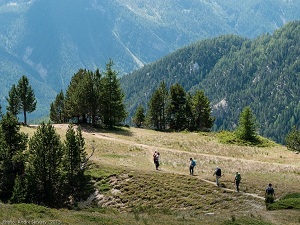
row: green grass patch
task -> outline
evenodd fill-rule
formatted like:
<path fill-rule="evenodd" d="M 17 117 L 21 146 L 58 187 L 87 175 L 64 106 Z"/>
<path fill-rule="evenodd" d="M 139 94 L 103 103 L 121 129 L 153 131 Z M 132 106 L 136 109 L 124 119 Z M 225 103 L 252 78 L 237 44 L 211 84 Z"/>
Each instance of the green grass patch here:
<path fill-rule="evenodd" d="M 268 205 L 268 210 L 276 210 L 289 209 L 293 209 L 300 210 L 300 193 L 291 193 L 286 195 L 279 200 L 272 204 Z"/>
<path fill-rule="evenodd" d="M 272 225 L 272 223 L 266 222 L 259 219 L 253 218 L 238 218 L 238 219 L 233 216 L 232 219 L 224 222 L 223 225 L 247 225 L 245 224 L 250 225 Z"/>
<path fill-rule="evenodd" d="M 126 155 L 122 155 L 114 154 L 104 154 L 106 155 L 102 155 L 102 157 L 115 158 L 115 159 L 126 158 L 130 158 Z"/>
<path fill-rule="evenodd" d="M 300 193 L 291 193 L 287 194 L 281 198 L 281 200 L 288 199 L 299 198 L 300 200 Z"/>
<path fill-rule="evenodd" d="M 247 146 L 266 147 L 272 147 L 276 145 L 276 143 L 266 138 L 259 136 L 257 136 L 257 139 L 253 141 L 248 141 L 240 139 L 233 133 L 235 132 L 223 131 L 219 131 L 221 132 L 217 133 L 217 137 L 219 138 L 220 143 L 227 144 L 231 144 L 241 146 Z"/>
<path fill-rule="evenodd" d="M 106 167 L 101 167 L 96 165 L 92 165 L 85 173 L 87 174 L 85 175 L 89 175 L 94 179 L 104 179 L 108 177 L 115 176 L 118 174 L 122 173 L 122 170 L 114 168 Z"/>
<path fill-rule="evenodd" d="M 92 177 L 92 178 L 95 182 L 95 187 L 101 192 L 99 193 L 108 192 L 112 188 L 110 184 L 110 178 L 114 176 L 118 176 L 116 175 L 122 172 L 121 171 L 117 169 L 107 168 L 109 167 L 101 168 L 97 166 L 95 166 L 86 171 L 86 174 Z"/>

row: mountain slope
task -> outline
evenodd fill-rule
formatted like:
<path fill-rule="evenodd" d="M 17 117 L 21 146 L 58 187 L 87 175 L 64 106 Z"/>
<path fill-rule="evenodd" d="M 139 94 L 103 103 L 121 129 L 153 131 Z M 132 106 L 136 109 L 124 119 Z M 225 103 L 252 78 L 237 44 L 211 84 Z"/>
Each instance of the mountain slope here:
<path fill-rule="evenodd" d="M 18 80 L 22 75 L 26 75 L 30 81 L 39 83 L 41 90 L 34 86 L 38 99 L 38 107 L 44 111 L 38 110 L 32 114 L 33 117 L 45 115 L 50 103 L 49 99 L 54 99 L 56 93 L 67 88 L 70 78 L 79 68 L 85 68 L 93 70 L 97 68 L 104 68 L 106 62 L 111 58 L 115 61 L 117 70 L 123 75 L 154 61 L 192 42 L 206 38 L 230 33 L 252 38 L 263 33 L 270 32 L 291 20 L 299 19 L 300 0 L 278 0 L 274 1 L 258 0 L 239 1 L 231 0 L 226 1 L 218 0 L 171 0 L 161 1 L 123 0 L 101 1 L 97 0 L 57 1 L 35 0 L 1 0 L 0 5 L 0 56 L 1 60 L 0 75 L 2 79 L 9 78 L 5 83 L 1 84 L 1 103 L 6 104 L 5 97 L 10 86 Z"/>
<path fill-rule="evenodd" d="M 192 92 L 198 89 L 204 90 L 213 105 L 213 114 L 216 118 L 214 130 L 224 129 L 231 130 L 237 126 L 239 115 L 245 106 L 249 105 L 252 109 L 257 118 L 261 135 L 283 143 L 285 136 L 294 125 L 299 126 L 300 119 L 299 114 L 300 107 L 299 103 L 300 65 L 299 57 L 300 51 L 300 21 L 289 23 L 276 31 L 273 35 L 264 35 L 252 40 L 228 35 L 202 41 L 181 49 L 169 55 L 154 63 L 121 78 L 123 89 L 125 93 L 127 106 L 132 116 L 139 104 L 147 108 L 147 102 L 162 80 L 169 86 L 177 82 L 181 84 L 186 90 Z"/>

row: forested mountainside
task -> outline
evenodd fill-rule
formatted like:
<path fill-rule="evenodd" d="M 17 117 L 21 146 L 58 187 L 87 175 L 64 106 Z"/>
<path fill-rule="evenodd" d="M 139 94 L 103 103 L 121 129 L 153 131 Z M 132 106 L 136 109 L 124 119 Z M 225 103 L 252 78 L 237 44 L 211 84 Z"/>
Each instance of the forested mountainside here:
<path fill-rule="evenodd" d="M 37 110 L 30 115 L 30 117 L 40 117 L 48 114 L 50 103 L 60 91 L 66 89 L 72 76 L 81 68 L 93 70 L 97 68 L 103 69 L 111 57 L 115 63 L 115 67 L 119 72 L 120 76 L 144 65 L 153 62 L 166 55 L 190 43 L 224 34 L 237 34 L 245 37 L 252 38 L 267 32 L 272 32 L 290 20 L 300 19 L 300 0 L 246 0 L 242 1 L 230 0 L 172 0 L 156 1 L 134 0 L 112 0 L 108 1 L 92 0 L 66 0 L 60 1 L 38 0 L 1 0 L 0 5 L 0 87 L 1 105 L 5 106 L 6 102 L 5 98 L 11 85 L 23 75 L 27 76 L 37 96 Z"/>
<path fill-rule="evenodd" d="M 177 82 L 183 86 L 185 90 L 192 93 L 199 89 L 203 90 L 210 100 L 213 110 L 212 114 L 216 117 L 214 130 L 232 130 L 236 127 L 240 113 L 245 106 L 250 106 L 256 118 L 259 128 L 259 134 L 272 139 L 283 144 L 286 135 L 293 126 L 300 126 L 300 25 L 300 21 L 295 21 L 287 24 L 272 34 L 266 34 L 252 40 L 232 35 L 227 35 L 205 40 L 192 44 L 177 51 L 153 63 L 122 77 L 121 84 L 125 94 L 127 106 L 131 117 L 135 112 L 136 108 L 142 104 L 147 110 L 147 104 L 151 95 L 162 80 L 168 87 Z"/>

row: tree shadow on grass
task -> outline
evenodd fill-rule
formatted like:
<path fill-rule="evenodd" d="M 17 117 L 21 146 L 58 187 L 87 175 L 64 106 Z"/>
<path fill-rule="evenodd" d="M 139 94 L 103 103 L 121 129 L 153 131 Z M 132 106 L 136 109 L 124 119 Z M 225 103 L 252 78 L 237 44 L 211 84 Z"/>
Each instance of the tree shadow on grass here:
<path fill-rule="evenodd" d="M 134 134 L 130 131 L 130 127 L 114 126 L 116 127 L 108 128 L 102 127 L 97 125 L 93 127 L 89 124 L 80 124 L 82 131 L 89 133 L 97 133 L 97 132 L 101 133 L 105 133 L 109 134 L 110 133 L 117 134 L 125 136 L 131 136 Z"/>

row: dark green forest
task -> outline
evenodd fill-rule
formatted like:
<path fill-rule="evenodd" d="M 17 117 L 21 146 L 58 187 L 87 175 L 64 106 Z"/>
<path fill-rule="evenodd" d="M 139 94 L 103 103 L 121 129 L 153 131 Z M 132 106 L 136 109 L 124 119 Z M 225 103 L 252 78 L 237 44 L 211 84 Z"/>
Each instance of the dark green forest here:
<path fill-rule="evenodd" d="M 293 126 L 299 127 L 300 105 L 300 58 L 300 21 L 294 21 L 287 24 L 272 34 L 266 34 L 254 39 L 249 39 L 234 35 L 225 35 L 201 41 L 185 47 L 155 62 L 122 77 L 120 83 L 125 95 L 125 102 L 129 115 L 129 124 L 138 106 L 142 106 L 147 110 L 147 104 L 153 93 L 163 80 L 168 90 L 172 84 L 179 83 L 188 92 L 192 93 L 202 89 L 211 103 L 212 115 L 216 119 L 212 130 L 234 130 L 238 123 L 239 116 L 244 107 L 249 106 L 252 110 L 259 126 L 258 134 L 283 144 L 285 137 Z"/>

